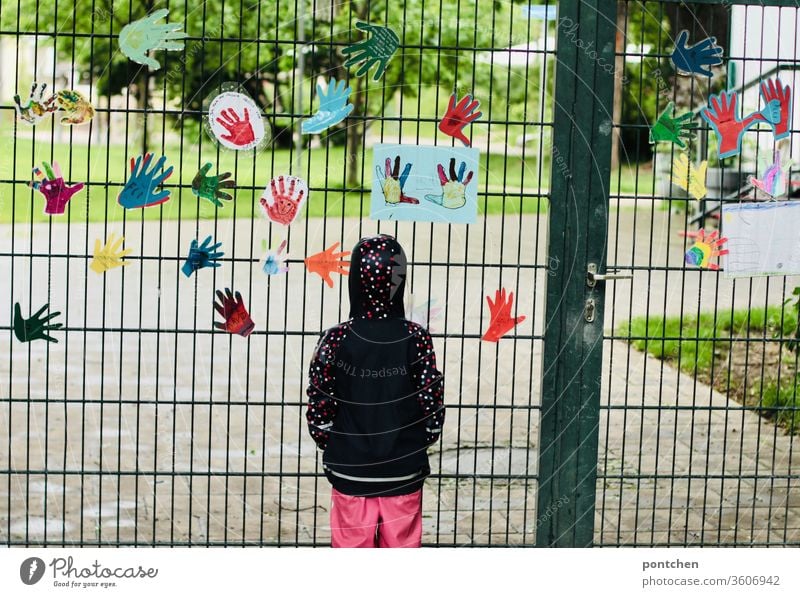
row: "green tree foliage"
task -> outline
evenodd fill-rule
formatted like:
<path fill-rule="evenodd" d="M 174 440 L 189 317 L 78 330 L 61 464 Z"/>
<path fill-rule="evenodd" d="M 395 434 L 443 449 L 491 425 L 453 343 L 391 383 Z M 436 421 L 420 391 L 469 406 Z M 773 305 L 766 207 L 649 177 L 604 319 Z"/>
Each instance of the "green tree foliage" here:
<path fill-rule="evenodd" d="M 223 82 L 238 81 L 262 107 L 275 128 L 275 143 L 284 146 L 291 144 L 298 115 L 309 114 L 314 106 L 317 80 L 347 77 L 342 48 L 365 37 L 354 25 L 359 20 L 390 26 L 401 38 L 401 47 L 380 81 L 349 75 L 355 109 L 348 121 L 328 132 L 331 142 L 344 143 L 347 136 L 350 183 L 358 180 L 356 168 L 371 116 L 382 115 L 396 95 L 413 98 L 426 88 L 441 85 L 445 99 L 454 87 L 496 104 L 498 108 L 512 107 L 510 115 L 525 115 L 525 76 L 490 67 L 475 58 L 491 49 L 525 41 L 529 25 L 519 18 L 519 5 L 475 0 L 409 1 L 389 3 L 384 0 L 306 1 L 303 21 L 304 46 L 296 43 L 301 36 L 295 2 L 234 2 L 170 3 L 168 22 L 183 22 L 187 35 L 183 52 L 157 51 L 162 68 L 154 72 L 129 60 L 118 50 L 117 35 L 126 24 L 167 5 L 153 0 L 123 2 L 108 0 L 55 0 L 51 2 L 20 0 L 18 15 L 9 10 L 2 15 L 3 23 L 11 27 L 31 32 L 53 33 L 59 61 L 74 62 L 83 82 L 92 82 L 98 98 L 130 92 L 132 106 L 146 111 L 157 97 L 188 127 L 200 125 L 204 99 Z M 304 61 L 305 78 L 298 81 L 298 54 Z M 512 32 L 512 21 L 523 23 Z M 142 144 L 146 147 L 146 124 Z M 301 84 L 303 103 L 299 102 Z"/>

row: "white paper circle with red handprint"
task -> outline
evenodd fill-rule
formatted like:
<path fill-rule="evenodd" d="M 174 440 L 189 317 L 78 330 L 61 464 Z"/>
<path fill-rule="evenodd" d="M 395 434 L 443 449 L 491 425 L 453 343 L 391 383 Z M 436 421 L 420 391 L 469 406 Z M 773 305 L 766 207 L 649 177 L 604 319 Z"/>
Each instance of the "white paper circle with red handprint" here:
<path fill-rule="evenodd" d="M 249 150 L 260 146 L 269 141 L 269 130 L 261 111 L 255 102 L 246 94 L 234 91 L 225 91 L 214 97 L 209 105 L 206 125 L 215 139 L 224 147 L 234 150 Z"/>
<path fill-rule="evenodd" d="M 309 188 L 306 181 L 298 177 L 286 175 L 282 175 L 272 179 L 265 189 L 259 202 L 263 212 L 271 221 L 288 226 L 294 221 L 308 196 Z"/>

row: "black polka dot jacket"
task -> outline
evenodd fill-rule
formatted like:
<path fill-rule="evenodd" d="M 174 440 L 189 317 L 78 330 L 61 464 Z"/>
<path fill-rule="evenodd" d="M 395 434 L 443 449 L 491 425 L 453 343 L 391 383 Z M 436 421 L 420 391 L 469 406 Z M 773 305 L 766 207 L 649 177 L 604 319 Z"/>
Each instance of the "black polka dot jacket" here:
<path fill-rule="evenodd" d="M 426 448 L 439 439 L 445 417 L 443 377 L 437 369 L 432 339 L 424 327 L 405 319 L 402 299 L 405 282 L 406 262 L 403 250 L 393 237 L 382 235 L 361 240 L 352 252 L 349 280 L 351 310 L 349 319 L 323 332 L 312 359 L 309 372 L 307 420 L 310 434 L 323 453 L 323 468 L 332 486 L 344 494 L 364 496 L 401 495 L 417 491 L 430 471 Z"/>

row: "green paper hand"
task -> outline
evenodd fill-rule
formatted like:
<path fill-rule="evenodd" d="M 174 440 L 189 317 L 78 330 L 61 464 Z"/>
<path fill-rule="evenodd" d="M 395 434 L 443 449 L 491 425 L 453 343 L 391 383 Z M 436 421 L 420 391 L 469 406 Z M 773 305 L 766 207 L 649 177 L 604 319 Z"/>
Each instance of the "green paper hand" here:
<path fill-rule="evenodd" d="M 13 324 L 15 337 L 21 342 L 29 342 L 39 339 L 57 343 L 58 341 L 47 334 L 46 332 L 62 328 L 62 323 L 46 324 L 51 320 L 60 315 L 60 312 L 52 313 L 41 319 L 38 318 L 49 308 L 49 304 L 46 304 L 38 311 L 27 320 L 22 317 L 21 308 L 19 303 L 15 303 L 14 320 Z"/>
<path fill-rule="evenodd" d="M 683 149 L 687 147 L 685 141 L 691 140 L 695 134 L 692 129 L 696 127 L 696 124 L 691 122 L 693 116 L 691 112 L 687 112 L 676 118 L 674 117 L 675 107 L 673 102 L 670 102 L 665 109 L 659 116 L 657 121 L 652 127 L 650 131 L 650 143 L 655 143 L 661 141 L 671 142 Z"/>
<path fill-rule="evenodd" d="M 356 76 L 363 76 L 376 64 L 377 68 L 373 74 L 373 80 L 377 82 L 384 73 L 389 61 L 399 46 L 400 42 L 399 38 L 390 28 L 358 21 L 355 26 L 361 30 L 371 33 L 372 37 L 344 48 L 343 55 L 351 54 L 345 63 L 345 67 L 353 66 L 361 62 L 365 63 L 356 71 Z"/>
<path fill-rule="evenodd" d="M 119 46 L 124 55 L 135 62 L 149 66 L 154 70 L 158 70 L 162 66 L 159 62 L 146 54 L 155 50 L 166 50 L 179 51 L 184 48 L 184 44 L 181 40 L 188 35 L 179 29 L 183 28 L 181 23 L 171 23 L 157 24 L 155 23 L 168 15 L 169 9 L 160 9 L 143 18 L 128 24 L 119 33 Z"/>
<path fill-rule="evenodd" d="M 206 163 L 198 172 L 195 176 L 192 182 L 192 192 L 197 196 L 208 200 L 218 207 L 223 207 L 222 199 L 228 201 L 233 199 L 231 194 L 222 191 L 219 189 L 231 189 L 235 187 L 235 181 L 228 180 L 231 176 L 231 172 L 226 172 L 216 176 L 206 176 L 212 167 L 212 163 Z"/>

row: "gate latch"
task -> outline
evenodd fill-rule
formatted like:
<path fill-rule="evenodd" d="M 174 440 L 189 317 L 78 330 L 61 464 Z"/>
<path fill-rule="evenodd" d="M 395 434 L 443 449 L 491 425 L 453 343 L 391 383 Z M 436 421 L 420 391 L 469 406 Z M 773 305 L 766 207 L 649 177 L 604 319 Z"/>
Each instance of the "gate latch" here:
<path fill-rule="evenodd" d="M 585 303 L 584 316 L 585 321 L 590 323 L 594 321 L 595 317 L 595 302 L 593 298 L 588 298 Z"/>
<path fill-rule="evenodd" d="M 601 274 L 597 273 L 598 268 L 596 263 L 589 263 L 587 267 L 586 283 L 588 287 L 593 288 L 596 286 L 597 281 L 628 279 L 632 279 L 632 274 Z"/>

